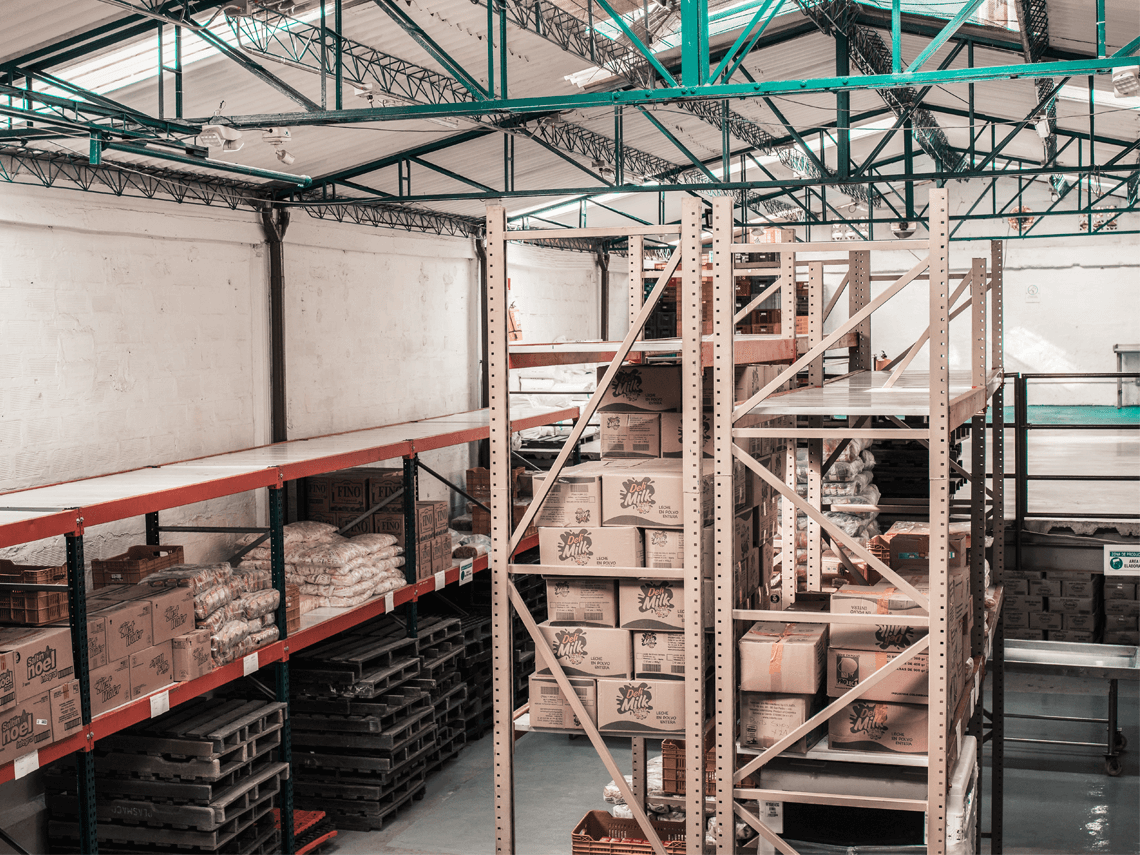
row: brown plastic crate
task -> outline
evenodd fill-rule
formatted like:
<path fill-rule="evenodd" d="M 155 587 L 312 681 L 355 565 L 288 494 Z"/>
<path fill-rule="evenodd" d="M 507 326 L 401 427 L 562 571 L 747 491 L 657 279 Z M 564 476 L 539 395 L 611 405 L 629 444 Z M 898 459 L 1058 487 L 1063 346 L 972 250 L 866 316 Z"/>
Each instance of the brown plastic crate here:
<path fill-rule="evenodd" d="M 489 469 L 478 467 L 466 470 L 466 493 L 482 501 L 486 501 L 490 495 L 490 474 Z M 518 483 L 520 475 L 525 471 L 525 467 L 520 466 L 511 470 L 511 494 L 515 497 L 518 493 Z"/>
<path fill-rule="evenodd" d="M 66 619 L 69 613 L 66 593 L 42 592 L 12 592 L 0 599 L 0 622 L 34 626 L 40 626 Z"/>
<path fill-rule="evenodd" d="M 181 545 L 142 545 L 129 547 L 126 553 L 104 560 L 92 560 L 91 564 L 95 588 L 119 584 L 137 584 L 152 573 L 180 564 L 184 563 L 184 551 Z"/>
<path fill-rule="evenodd" d="M 52 566 L 32 565 L 21 565 L 8 560 L 0 559 L 0 581 L 12 583 L 19 582 L 31 584 L 50 584 L 67 582 L 67 565 Z"/>
<path fill-rule="evenodd" d="M 286 584 L 286 617 L 287 631 L 290 635 L 299 630 L 301 625 L 300 596 L 300 590 L 298 585 L 292 584 Z"/>
<path fill-rule="evenodd" d="M 587 813 L 572 832 L 572 855 L 649 855 L 654 851 L 644 836 L 644 832 L 636 820 L 616 818 L 606 811 L 596 810 Z M 683 855 L 685 851 L 685 822 L 650 821 L 660 838 L 668 855 Z"/>
<path fill-rule="evenodd" d="M 662 743 L 662 794 L 686 795 L 685 760 L 685 741 L 665 739 Z M 716 765 L 715 746 L 711 744 L 711 733 L 706 739 L 705 762 L 705 796 L 716 796 Z M 741 783 L 742 787 L 754 787 L 753 779 L 749 776 Z"/>

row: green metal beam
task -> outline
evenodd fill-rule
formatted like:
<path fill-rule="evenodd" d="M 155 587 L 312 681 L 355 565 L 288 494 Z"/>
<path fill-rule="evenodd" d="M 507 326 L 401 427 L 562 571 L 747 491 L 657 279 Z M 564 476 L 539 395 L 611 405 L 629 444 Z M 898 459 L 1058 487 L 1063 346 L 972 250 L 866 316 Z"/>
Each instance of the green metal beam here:
<path fill-rule="evenodd" d="M 689 98 L 737 99 L 846 90 L 860 90 L 1011 79 L 1024 76 L 1051 77 L 1093 73 L 1123 66 L 1140 66 L 1140 60 L 1113 57 L 1108 59 L 925 71 L 901 75 L 890 74 L 819 78 L 799 81 L 760 81 L 753 83 L 671 87 L 659 89 L 585 93 L 531 98 L 489 99 L 471 104 L 411 105 L 306 113 L 260 114 L 232 117 L 228 123 L 237 128 L 316 125 L 385 121 L 463 115 L 481 115 L 491 112 L 525 113 L 624 105 L 649 105 Z"/>
<path fill-rule="evenodd" d="M 670 86 L 678 86 L 677 82 L 656 57 L 652 51 L 643 43 L 623 19 L 606 0 L 595 0 L 617 25 L 637 50 L 653 67 L 665 82 Z"/>
<path fill-rule="evenodd" d="M 428 35 L 415 21 L 400 8 L 395 0 L 374 0 L 375 4 L 387 14 L 406 33 L 478 99 L 482 99 L 488 97 L 488 89 L 480 84 L 455 60 Z"/>
<path fill-rule="evenodd" d="M 712 182 L 716 183 L 717 179 L 701 160 L 697 157 L 670 131 L 650 112 L 643 107 L 638 107 L 639 110 L 661 134 L 667 138 L 684 156 Z"/>
<path fill-rule="evenodd" d="M 955 16 L 945 26 L 942 30 L 927 46 L 906 69 L 907 74 L 919 71 L 925 64 L 960 28 L 984 0 L 967 0 Z"/>
<path fill-rule="evenodd" d="M 161 149 L 123 143 L 106 143 L 103 149 L 129 153 L 150 158 L 161 159 L 201 168 L 276 181 L 286 182 L 302 188 L 309 186 L 313 181 L 309 176 L 292 174 L 227 163 L 210 159 L 194 158 Z"/>
<path fill-rule="evenodd" d="M 726 52 L 709 78 L 711 83 L 722 79 L 727 82 L 740 64 L 748 54 L 757 40 L 761 37 L 769 24 L 779 13 L 786 0 L 763 0 L 750 21 L 742 30 L 731 48 Z M 757 29 L 749 40 L 748 36 L 755 26 Z M 741 51 L 741 46 L 748 40 L 748 46 Z"/>

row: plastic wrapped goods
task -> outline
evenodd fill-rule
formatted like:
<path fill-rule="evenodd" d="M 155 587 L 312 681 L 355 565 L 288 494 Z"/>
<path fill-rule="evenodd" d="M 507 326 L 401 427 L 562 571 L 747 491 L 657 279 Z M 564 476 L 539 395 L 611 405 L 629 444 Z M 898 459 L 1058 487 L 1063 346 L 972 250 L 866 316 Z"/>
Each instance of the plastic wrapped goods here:
<path fill-rule="evenodd" d="M 272 613 L 277 607 L 280 601 L 280 593 L 276 590 L 267 590 L 245 595 L 235 602 L 242 608 L 246 621 Z"/>
<path fill-rule="evenodd" d="M 196 593 L 200 591 L 228 581 L 231 574 L 231 566 L 227 563 L 215 564 L 183 564 L 158 571 L 146 577 L 145 583 L 157 587 L 186 587 Z"/>
<path fill-rule="evenodd" d="M 211 587 L 199 590 L 194 597 L 194 608 L 196 620 L 200 622 L 223 606 L 232 601 L 233 597 L 230 587 L 226 584 L 217 584 Z"/>
<path fill-rule="evenodd" d="M 332 541 L 326 541 L 315 544 L 293 556 L 292 561 L 300 569 L 306 566 L 319 565 L 344 567 L 368 555 L 368 550 L 364 547 L 342 538 L 340 542 Z"/>
<path fill-rule="evenodd" d="M 369 554 L 380 550 L 396 547 L 397 542 L 394 535 L 386 534 L 361 534 L 349 539 L 350 543 L 363 547 Z"/>
<path fill-rule="evenodd" d="M 215 631 L 227 622 L 243 618 L 243 609 L 239 602 L 231 601 L 220 607 L 205 618 L 197 622 L 197 628 L 204 628 Z"/>
<path fill-rule="evenodd" d="M 248 623 L 242 620 L 232 620 L 221 625 L 211 636 L 211 648 L 216 664 L 221 665 L 234 660 L 240 654 L 242 641 L 249 635 L 250 628 Z"/>
<path fill-rule="evenodd" d="M 272 575 L 269 567 L 263 568 L 247 567 L 244 562 L 233 571 L 233 578 L 241 583 L 244 593 L 250 593 L 265 590 L 272 588 Z"/>

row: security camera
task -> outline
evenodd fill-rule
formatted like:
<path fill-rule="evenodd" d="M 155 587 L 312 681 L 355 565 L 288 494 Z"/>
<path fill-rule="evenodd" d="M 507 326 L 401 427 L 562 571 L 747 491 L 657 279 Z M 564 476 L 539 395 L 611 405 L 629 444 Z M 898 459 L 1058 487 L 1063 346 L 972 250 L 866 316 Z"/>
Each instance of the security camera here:
<path fill-rule="evenodd" d="M 278 148 L 276 152 L 277 159 L 287 166 L 292 165 L 295 161 L 295 157 L 282 148 Z"/>
<path fill-rule="evenodd" d="M 890 224 L 891 231 L 897 238 L 904 239 L 908 238 L 913 235 L 915 230 L 913 224 L 907 221 L 901 221 Z"/>

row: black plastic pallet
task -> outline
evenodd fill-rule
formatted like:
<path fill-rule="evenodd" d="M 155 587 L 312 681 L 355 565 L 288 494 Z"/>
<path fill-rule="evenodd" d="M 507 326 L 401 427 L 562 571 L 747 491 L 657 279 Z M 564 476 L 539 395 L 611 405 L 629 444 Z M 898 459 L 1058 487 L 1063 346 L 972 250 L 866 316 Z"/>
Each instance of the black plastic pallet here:
<path fill-rule="evenodd" d="M 293 733 L 293 745 L 299 748 L 331 748 L 357 750 L 376 752 L 397 752 L 410 742 L 423 735 L 426 729 L 435 727 L 431 717 L 433 712 L 431 706 L 425 705 L 383 732 L 375 733 L 343 732 L 319 732 L 299 731 Z"/>
<path fill-rule="evenodd" d="M 402 773 L 420 760 L 427 757 L 435 746 L 434 731 L 431 739 L 420 740 L 418 750 L 403 754 L 398 761 L 389 756 L 350 754 L 325 754 L 318 752 L 293 752 L 294 774 L 298 782 L 318 779 L 323 780 L 348 778 L 355 779 L 366 779 L 382 783 L 399 780 Z"/>
<path fill-rule="evenodd" d="M 284 722 L 286 704 L 237 700 L 202 700 L 189 703 L 167 714 L 135 726 L 131 730 L 106 737 L 100 741 L 101 749 L 111 752 L 187 758 L 214 759 L 232 755 L 234 750 L 255 742 L 259 736 L 279 730 Z"/>
<path fill-rule="evenodd" d="M 405 783 L 401 792 L 391 794 L 390 801 L 382 805 L 370 803 L 339 802 L 334 800 L 312 800 L 308 806 L 326 811 L 338 829 L 366 831 L 381 829 L 388 821 L 390 817 L 412 801 L 422 799 L 426 788 L 426 784 L 422 781 Z"/>
<path fill-rule="evenodd" d="M 301 713 L 295 712 L 292 719 L 292 729 L 294 744 L 305 744 L 302 733 L 315 732 L 323 734 L 363 733 L 378 734 L 389 732 L 396 728 L 410 716 L 424 709 L 433 709 L 433 702 L 428 693 L 422 690 L 404 687 L 399 692 L 386 694 L 382 698 L 383 702 L 354 702 L 355 709 L 372 708 L 372 713 L 357 712 L 346 714 L 337 713 L 323 714 L 312 712 Z M 318 706 L 318 702 L 304 707 L 312 710 Z"/>
<path fill-rule="evenodd" d="M 432 647 L 442 642 L 462 637 L 463 631 L 461 621 L 457 618 L 447 618 L 431 615 L 419 618 L 416 640 L 422 652 L 425 648 Z"/>

